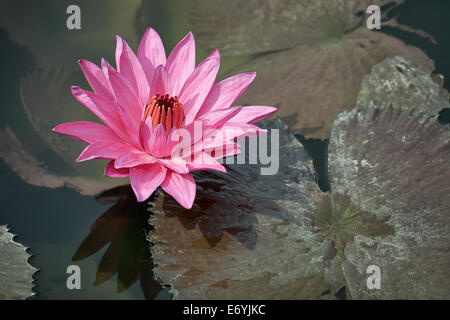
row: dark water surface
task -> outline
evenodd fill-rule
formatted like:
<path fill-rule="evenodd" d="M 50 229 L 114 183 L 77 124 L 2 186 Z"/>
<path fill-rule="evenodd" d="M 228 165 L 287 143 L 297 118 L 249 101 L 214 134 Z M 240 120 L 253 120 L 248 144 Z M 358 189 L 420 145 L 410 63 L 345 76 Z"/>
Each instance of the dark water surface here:
<path fill-rule="evenodd" d="M 99 262 L 106 250 L 106 246 L 88 258 L 73 262 L 72 258 L 97 218 L 111 206 L 98 203 L 93 196 L 82 195 L 73 189 L 65 187 L 52 189 L 28 184 L 15 174 L 7 164 L 0 160 L 0 224 L 7 224 L 13 233 L 18 234 L 17 241 L 29 247 L 33 256 L 29 262 L 41 270 L 35 274 L 35 299 L 145 299 L 138 281 L 127 290 L 117 294 L 117 275 L 97 286 L 93 286 Z M 50 61 L 59 55 L 58 39 L 71 36 L 65 26 L 66 15 L 64 8 L 68 5 L 63 2 L 54 10 L 33 14 L 31 10 L 40 10 L 38 6 L 24 4 L 21 9 L 24 15 L 34 17 L 32 23 L 22 26 L 9 22 L 0 29 L 0 128 L 10 127 L 19 137 L 23 147 L 33 153 L 43 163 L 51 163 L 53 172 L 59 169 L 64 172 L 66 164 L 57 162 L 56 157 L 36 135 L 25 114 L 20 94 L 20 82 L 23 77 L 34 70 L 47 67 Z M 413 34 L 389 29 L 384 30 L 423 50 L 435 61 L 437 73 L 443 74 L 446 79 L 450 79 L 450 39 L 448 35 L 450 28 L 450 7 L 448 1 L 429 1 L 411 0 L 391 13 L 399 16 L 399 22 L 424 31 L 434 36 L 437 45 Z M 145 2 L 142 7 L 162 12 L 167 16 L 163 17 L 154 12 L 148 16 L 141 14 L 140 19 L 144 19 L 161 34 L 168 52 L 188 30 L 186 9 L 182 1 L 169 1 L 165 3 Z M 319 180 L 322 190 L 329 189 L 326 172 L 326 142 L 299 138 L 313 157 L 319 174 Z M 45 31 L 43 45 L 54 43 L 54 48 L 40 48 L 34 41 L 30 48 L 13 40 L 11 34 L 29 34 L 26 39 L 38 36 L 32 33 L 33 25 L 40 26 Z M 82 273 L 82 290 L 68 290 L 66 286 L 66 268 L 72 264 L 80 266 Z M 114 50 L 114 32 L 109 33 L 108 46 L 97 50 L 88 49 L 83 58 L 93 55 L 93 60 L 98 63 L 102 54 L 111 60 Z M 96 20 L 96 24 L 86 25 L 81 32 L 96 32 L 104 24 L 112 24 L 106 17 L 115 16 L 109 12 L 92 17 L 94 13 L 81 11 L 92 20 Z M 77 68 L 76 58 L 56 58 L 56 67 Z M 156 299 L 170 299 L 166 289 L 157 294 Z M 83 52 L 83 45 L 92 48 L 92 43 L 79 42 L 77 52 Z M 232 60 L 222 65 L 222 72 L 234 64 Z M 441 121 L 448 121 L 448 110 L 442 113 Z M 129 42 L 135 48 L 137 36 Z M 445 87 L 450 90 L 450 81 L 445 81 Z M 45 56 L 48 52 L 52 52 L 53 58 Z M 97 38 L 93 37 L 89 41 L 95 42 Z M 199 56 L 205 55 L 200 51 Z"/>

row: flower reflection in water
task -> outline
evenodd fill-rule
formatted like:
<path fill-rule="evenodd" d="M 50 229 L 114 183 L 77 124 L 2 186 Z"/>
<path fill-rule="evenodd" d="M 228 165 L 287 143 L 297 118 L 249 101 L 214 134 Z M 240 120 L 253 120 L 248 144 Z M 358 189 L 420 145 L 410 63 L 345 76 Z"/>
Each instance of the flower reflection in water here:
<path fill-rule="evenodd" d="M 89 257 L 105 246 L 109 245 L 99 263 L 94 285 L 102 284 L 117 273 L 117 291 L 122 292 L 126 290 L 138 280 L 146 299 L 154 299 L 162 289 L 161 285 L 153 277 L 153 264 L 150 251 L 150 244 L 146 238 L 151 229 L 146 212 L 148 208 L 148 204 L 137 202 L 130 186 L 126 185 L 105 191 L 95 198 L 99 203 L 107 205 L 114 204 L 92 224 L 88 235 L 79 247 L 73 258 L 76 261 Z"/>

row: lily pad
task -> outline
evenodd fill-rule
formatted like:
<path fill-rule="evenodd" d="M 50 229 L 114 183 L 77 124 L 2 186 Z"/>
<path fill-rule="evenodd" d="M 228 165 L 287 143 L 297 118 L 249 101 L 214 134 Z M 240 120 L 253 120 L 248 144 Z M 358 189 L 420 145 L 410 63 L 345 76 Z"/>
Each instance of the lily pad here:
<path fill-rule="evenodd" d="M 362 234 L 355 235 L 353 242 L 347 244 L 344 250 L 346 262 L 342 267 L 352 298 L 415 299 L 427 299 L 431 298 L 448 299 L 450 295 L 450 255 L 448 251 L 450 244 L 450 205 L 448 201 L 450 190 L 448 182 L 450 178 L 450 131 L 448 126 L 443 126 L 427 114 L 411 114 L 389 107 L 381 110 L 374 107 L 370 107 L 361 112 L 353 111 L 340 114 L 333 127 L 329 148 L 329 172 L 333 195 L 346 195 L 354 206 L 385 221 L 393 233 L 387 231 L 383 237 L 373 237 Z M 367 277 L 366 270 L 369 265 L 378 265 L 381 269 L 381 290 L 370 290 L 359 281 L 353 280 Z"/>
<path fill-rule="evenodd" d="M 82 150 L 85 148 L 86 144 L 66 136 L 56 134 L 51 130 L 60 123 L 81 120 L 96 122 L 100 121 L 96 117 L 83 106 L 78 103 L 71 93 L 70 88 L 73 85 L 88 86 L 82 74 L 81 70 L 69 71 L 62 69 L 45 69 L 47 70 L 35 71 L 22 79 L 20 88 L 22 102 L 28 119 L 37 133 L 47 144 L 50 148 L 69 164 L 73 167 L 76 167 L 74 161 Z"/>
<path fill-rule="evenodd" d="M 201 172 L 197 174 L 197 199 L 191 211 L 184 210 L 169 196 L 161 194 L 154 204 L 154 216 L 151 221 L 155 228 L 150 237 L 154 244 L 153 249 L 156 273 L 165 284 L 170 284 L 175 299 L 223 298 L 242 299 L 306 299 L 329 298 L 344 286 L 348 289 L 348 296 L 354 299 L 449 299 L 450 257 L 448 250 L 450 243 L 450 207 L 447 200 L 450 194 L 450 166 L 447 160 L 450 155 L 450 128 L 439 124 L 434 113 L 422 113 L 420 108 L 405 110 L 391 106 L 380 99 L 380 107 L 373 105 L 341 113 L 334 124 L 329 146 L 329 169 L 331 192 L 321 193 L 317 188 L 306 152 L 279 119 L 274 126 L 280 128 L 280 170 L 275 176 L 261 176 L 252 165 L 228 165 L 228 173 Z M 367 267 L 375 265 L 381 268 L 381 289 L 367 289 Z M 410 94 L 400 86 L 397 92 L 401 96 Z M 412 106 L 420 106 L 419 102 L 412 99 Z"/>
<path fill-rule="evenodd" d="M 49 188 L 56 188 L 66 186 L 74 188 L 82 194 L 91 195 L 95 195 L 106 188 L 123 183 L 122 179 L 110 179 L 106 181 L 95 180 L 85 176 L 77 175 L 70 175 L 60 174 L 50 171 L 43 162 L 33 155 L 28 152 L 22 145 L 13 131 L 8 127 L 0 131 L 0 157 L 21 179 L 29 184 Z"/>
<path fill-rule="evenodd" d="M 370 4 L 386 5 L 391 4 L 395 6 L 403 1 L 359 1 L 351 0 L 329 1 L 257 1 L 196 1 L 193 11 L 192 25 L 200 44 L 207 47 L 216 47 L 225 55 L 245 55 L 254 54 L 248 62 L 230 71 L 230 73 L 249 71 L 257 71 L 257 76 L 254 83 L 240 99 L 241 104 L 267 104 L 279 106 L 278 115 L 285 121 L 295 133 L 303 135 L 307 138 L 327 138 L 336 115 L 340 112 L 354 107 L 361 81 L 374 65 L 389 57 L 398 55 L 412 61 L 426 71 L 432 71 L 435 65 L 420 49 L 406 45 L 400 40 L 382 33 L 367 29 L 364 12 Z M 381 15 L 385 18 L 388 10 L 383 10 Z"/>
<path fill-rule="evenodd" d="M 411 62 L 406 60 L 402 57 L 393 57 L 386 59 L 373 67 L 370 73 L 364 77 L 356 101 L 356 108 L 359 109 L 375 106 L 383 109 L 389 106 L 408 112 L 412 110 L 416 112 L 425 112 L 436 117 L 443 108 L 450 108 L 448 93 L 443 87 L 443 77 L 438 75 L 433 75 L 417 67 Z"/>
<path fill-rule="evenodd" d="M 27 252 L 27 248 L 13 240 L 16 235 L 11 234 L 6 226 L 0 224 L 0 300 L 22 300 L 34 295 L 33 289 L 33 274 L 38 270 L 27 263 L 31 255 Z"/>
<path fill-rule="evenodd" d="M 270 299 L 286 299 L 319 298 L 323 292 L 331 286 L 327 281 L 331 282 L 325 271 L 332 267 L 336 252 L 331 241 L 323 239 L 313 227 L 312 220 L 321 195 L 312 170 L 312 162 L 301 145 L 280 120 L 275 120 L 269 127 L 280 130 L 280 167 L 277 175 L 260 175 L 260 165 L 227 165 L 228 173 L 208 172 L 198 172 L 195 177 L 197 184 L 197 194 L 193 209 L 185 210 L 170 197 L 160 192 L 153 206 L 154 216 L 150 219 L 155 228 L 150 237 L 154 245 L 152 249 L 156 266 L 155 271 L 164 284 L 170 284 L 175 299 Z"/>
<path fill-rule="evenodd" d="M 86 83 L 81 71 L 69 71 L 62 69 L 48 69 L 33 72 L 21 80 L 21 96 L 26 115 L 36 134 L 33 151 L 18 139 L 16 134 L 8 127 L 0 131 L 0 156 L 24 181 L 33 185 L 54 188 L 65 186 L 73 187 L 82 194 L 92 195 L 109 188 L 123 184 L 126 179 L 111 179 L 103 176 L 104 168 L 106 164 L 106 160 L 97 160 L 81 164 L 74 161 L 78 155 L 85 147 L 84 143 L 66 136 L 55 134 L 52 130 L 57 124 L 79 120 L 99 121 L 95 116 L 75 100 L 70 91 L 70 85 Z"/>

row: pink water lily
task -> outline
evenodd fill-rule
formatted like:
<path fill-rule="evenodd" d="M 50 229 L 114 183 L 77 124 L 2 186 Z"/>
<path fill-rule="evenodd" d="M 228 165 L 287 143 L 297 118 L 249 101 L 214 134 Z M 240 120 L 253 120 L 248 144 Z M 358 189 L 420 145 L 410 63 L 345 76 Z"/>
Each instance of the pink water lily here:
<path fill-rule="evenodd" d="M 142 39 L 136 56 L 124 40 L 118 36 L 115 56 L 117 69 L 113 68 L 106 60 L 102 59 L 100 67 L 86 60 L 80 60 L 79 63 L 94 93 L 74 86 L 72 92 L 75 98 L 97 116 L 104 124 L 82 121 L 59 124 L 53 131 L 74 137 L 89 144 L 75 161 L 79 162 L 97 158 L 110 160 L 104 174 L 109 177 L 128 177 L 138 201 L 144 201 L 160 186 L 188 210 L 192 207 L 196 192 L 196 184 L 190 172 L 197 170 L 215 170 L 226 172 L 225 168 L 218 162 L 220 158 L 237 154 L 236 139 L 248 136 L 249 132 L 262 133 L 254 124 L 275 112 L 276 108 L 268 106 L 232 106 L 254 79 L 256 73 L 243 73 L 215 83 L 220 61 L 219 51 L 215 50 L 196 67 L 195 62 L 195 44 L 192 32 L 180 41 L 167 58 L 161 39 L 156 31 L 149 27 Z M 175 152 L 184 141 L 180 134 L 173 139 L 174 133 L 183 130 L 195 136 L 195 122 L 202 124 L 202 135 L 189 142 L 189 152 Z M 225 139 L 215 139 L 218 133 L 226 132 Z M 215 152 L 218 148 L 227 152 Z"/>

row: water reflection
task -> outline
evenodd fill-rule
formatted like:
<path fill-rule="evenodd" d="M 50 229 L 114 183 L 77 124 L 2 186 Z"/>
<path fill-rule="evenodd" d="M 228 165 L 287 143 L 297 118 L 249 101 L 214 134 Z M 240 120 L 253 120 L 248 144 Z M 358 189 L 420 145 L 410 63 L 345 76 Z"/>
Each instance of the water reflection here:
<path fill-rule="evenodd" d="M 93 255 L 103 247 L 108 246 L 99 263 L 94 284 L 99 286 L 117 273 L 117 292 L 123 292 L 139 280 L 140 286 L 146 299 L 154 299 L 162 289 L 158 281 L 153 278 L 153 264 L 150 252 L 150 244 L 146 238 L 151 228 L 148 222 L 147 203 L 138 203 L 129 184 L 105 191 L 96 197 L 97 202 L 106 205 L 114 204 L 92 224 L 89 235 L 83 241 L 73 257 L 73 261 L 78 261 Z"/>

